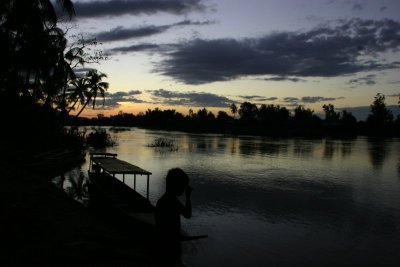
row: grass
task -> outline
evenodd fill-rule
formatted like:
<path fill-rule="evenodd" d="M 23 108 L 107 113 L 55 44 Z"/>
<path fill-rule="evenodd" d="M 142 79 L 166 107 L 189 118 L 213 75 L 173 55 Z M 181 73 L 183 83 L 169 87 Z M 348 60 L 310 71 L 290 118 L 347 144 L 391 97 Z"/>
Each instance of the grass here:
<path fill-rule="evenodd" d="M 170 150 L 170 151 L 174 151 L 178 150 L 178 148 L 174 140 L 172 139 L 161 137 L 157 137 L 159 138 L 155 138 L 153 142 L 147 145 L 150 147 L 161 148 L 166 148 Z"/>

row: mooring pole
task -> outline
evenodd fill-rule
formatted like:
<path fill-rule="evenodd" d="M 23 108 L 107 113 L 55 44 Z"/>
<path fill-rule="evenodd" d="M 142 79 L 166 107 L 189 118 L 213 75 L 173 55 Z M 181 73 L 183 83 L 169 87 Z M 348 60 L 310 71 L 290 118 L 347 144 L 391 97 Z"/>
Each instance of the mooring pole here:
<path fill-rule="evenodd" d="M 149 199 L 149 176 L 147 173 L 147 199 Z"/>

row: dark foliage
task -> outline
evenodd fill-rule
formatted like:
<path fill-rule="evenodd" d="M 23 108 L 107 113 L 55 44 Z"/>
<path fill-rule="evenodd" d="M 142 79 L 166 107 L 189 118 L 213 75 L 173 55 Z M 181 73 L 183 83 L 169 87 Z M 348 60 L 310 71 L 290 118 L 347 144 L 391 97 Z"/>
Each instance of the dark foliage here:
<path fill-rule="evenodd" d="M 86 139 L 86 143 L 90 146 L 97 148 L 105 147 L 109 146 L 113 146 L 115 143 L 115 141 L 111 138 L 110 134 L 108 134 L 106 130 L 99 128 L 97 130 L 96 128 L 93 132 L 89 133 Z"/>
<path fill-rule="evenodd" d="M 90 101 L 94 106 L 97 94 L 102 97 L 109 84 L 100 81 L 104 74 L 94 72 L 90 75 L 86 75 L 87 85 L 84 92 L 77 92 L 79 88 L 72 92 L 69 87 L 77 83 L 74 68 L 89 62 L 96 62 L 101 59 L 101 55 L 93 56 L 84 49 L 89 45 L 94 45 L 95 41 L 87 41 L 82 38 L 75 43 L 68 44 L 64 31 L 57 26 L 58 20 L 55 5 L 59 6 L 58 11 L 62 11 L 70 18 L 75 14 L 73 4 L 70 0 L 59 1 L 37 0 L 3 0 L 0 5 L 0 56 L 2 60 L 0 67 L 0 111 L 3 127 L 0 134 L 0 150 L 9 156 L 19 159 L 28 159 L 32 155 L 51 149 L 83 149 L 83 139 L 79 132 L 64 129 L 65 121 L 68 117 L 68 113 L 81 103 L 81 111 Z"/>
<path fill-rule="evenodd" d="M 259 135 L 281 137 L 309 137 L 316 138 L 328 136 L 332 137 L 347 138 L 362 135 L 400 136 L 400 120 L 393 121 L 393 117 L 384 104 L 384 96 L 378 94 L 371 108 L 371 114 L 367 122 L 359 121 L 348 111 L 336 112 L 333 105 L 329 104 L 323 106 L 326 118 L 322 119 L 315 114 L 313 110 L 300 106 L 296 107 L 292 113 L 284 107 L 277 105 L 264 105 L 258 106 L 249 102 L 243 103 L 238 110 L 234 109 L 233 114 L 239 113 L 241 118 L 237 119 L 220 110 L 216 116 L 205 108 L 200 109 L 196 112 L 189 110 L 189 114 L 185 116 L 174 110 L 149 109 L 144 113 L 140 113 L 136 115 L 120 112 L 116 115 L 108 117 L 103 116 L 93 119 L 82 118 L 75 122 L 80 125 L 129 126 L 168 130 L 174 130 L 190 132 L 236 134 Z M 377 123 L 382 123 L 383 127 L 376 127 Z M 387 114 L 382 117 L 374 114 Z"/>

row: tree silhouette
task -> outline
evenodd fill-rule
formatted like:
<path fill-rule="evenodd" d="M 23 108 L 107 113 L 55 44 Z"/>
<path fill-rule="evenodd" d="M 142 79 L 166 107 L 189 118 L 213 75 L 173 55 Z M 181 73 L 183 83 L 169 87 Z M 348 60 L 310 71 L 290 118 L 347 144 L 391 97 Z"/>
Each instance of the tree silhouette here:
<path fill-rule="evenodd" d="M 328 122 L 337 122 L 340 118 L 340 113 L 336 112 L 335 113 L 334 105 L 330 104 L 326 105 L 323 105 L 323 109 L 325 113 L 325 121 Z"/>
<path fill-rule="evenodd" d="M 342 125 L 347 126 L 355 126 L 357 122 L 357 120 L 352 114 L 352 113 L 345 110 L 343 110 L 340 115 L 340 121 Z"/>
<path fill-rule="evenodd" d="M 262 104 L 258 110 L 258 117 L 262 122 L 270 124 L 284 123 L 288 121 L 290 114 L 288 110 L 284 107 L 280 107 L 279 105 L 275 105 L 271 104 L 271 105 Z"/>
<path fill-rule="evenodd" d="M 73 103 L 71 107 L 69 108 L 68 113 L 69 113 L 73 110 L 74 110 L 76 104 L 79 103 L 82 105 L 84 105 L 86 101 L 86 99 L 90 97 L 90 90 L 87 78 L 85 77 L 80 77 L 82 78 L 77 78 L 71 82 L 71 84 L 74 88 L 73 87 L 72 92 L 69 96 L 70 102 L 72 102 Z"/>
<path fill-rule="evenodd" d="M 218 125 L 223 125 L 224 127 L 230 123 L 231 123 L 233 119 L 234 118 L 230 116 L 224 111 L 219 111 L 216 119 L 218 123 Z"/>
<path fill-rule="evenodd" d="M 373 129 L 377 129 L 380 127 L 387 127 L 392 125 L 393 123 L 393 115 L 391 111 L 387 109 L 385 102 L 385 96 L 382 94 L 378 93 L 375 97 L 373 102 L 370 106 L 370 114 L 368 115 L 367 122 L 370 126 Z"/>
<path fill-rule="evenodd" d="M 236 104 L 232 103 L 230 107 L 230 109 L 234 117 L 237 113 L 238 111 L 237 105 L 236 107 Z"/>
<path fill-rule="evenodd" d="M 95 108 L 96 100 L 97 96 L 100 95 L 103 99 L 103 105 L 104 103 L 105 97 L 105 93 L 109 86 L 109 83 L 105 82 L 102 81 L 103 78 L 107 77 L 107 75 L 103 73 L 98 72 L 95 70 L 90 70 L 86 76 L 87 81 L 87 85 L 90 89 L 88 93 L 86 95 L 86 101 L 80 110 L 76 115 L 76 117 L 80 117 L 79 116 L 89 103 L 92 102 L 93 108 Z"/>
<path fill-rule="evenodd" d="M 238 112 L 241 117 L 240 119 L 243 121 L 254 121 L 257 117 L 257 115 L 258 109 L 256 105 L 249 102 L 245 102 L 241 104 L 239 109 Z"/>
<path fill-rule="evenodd" d="M 298 122 L 311 122 L 315 118 L 314 111 L 301 105 L 300 105 L 294 109 L 294 120 Z"/>
<path fill-rule="evenodd" d="M 1 10 L 0 30 L 2 38 L 1 53 L 6 53 L 2 57 L 2 70 L 0 74 L 0 79 L 2 90 L 8 97 L 23 96 L 39 97 L 40 100 L 44 96 L 47 98 L 53 96 L 50 89 L 59 77 L 59 73 L 57 69 L 63 67 L 63 59 L 62 52 L 65 47 L 65 39 L 60 29 L 56 27 L 57 17 L 52 1 L 38 0 L 22 0 L 18 1 L 6 0 L 2 1 Z M 68 0 L 57 1 L 61 6 L 63 11 L 67 13 L 70 18 L 74 14 L 73 3 Z"/>

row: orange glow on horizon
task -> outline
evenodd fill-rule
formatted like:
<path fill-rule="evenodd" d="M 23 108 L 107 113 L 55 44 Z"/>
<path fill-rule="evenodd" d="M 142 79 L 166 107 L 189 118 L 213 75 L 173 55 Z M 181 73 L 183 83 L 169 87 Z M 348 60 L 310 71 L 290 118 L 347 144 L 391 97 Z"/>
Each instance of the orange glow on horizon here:
<path fill-rule="evenodd" d="M 176 106 L 163 106 L 152 104 L 142 104 L 121 104 L 121 106 L 113 109 L 101 109 L 101 106 L 94 109 L 90 107 L 86 108 L 81 114 L 80 117 L 90 118 L 94 118 L 98 116 L 98 114 L 102 114 L 107 117 L 114 115 L 116 115 L 120 112 L 132 114 L 137 115 L 141 113 L 145 113 L 149 109 L 153 110 L 158 107 L 161 110 L 174 110 L 184 115 L 185 116 L 189 114 L 189 110 L 192 109 L 195 113 L 199 110 L 205 108 L 203 107 L 198 107 Z M 229 115 L 233 115 L 228 108 L 209 107 L 205 107 L 210 113 L 210 110 L 216 117 L 219 111 L 226 111 Z M 71 115 L 74 115 L 78 112 L 71 112 Z"/>

